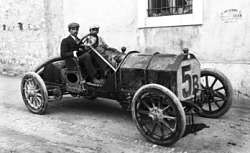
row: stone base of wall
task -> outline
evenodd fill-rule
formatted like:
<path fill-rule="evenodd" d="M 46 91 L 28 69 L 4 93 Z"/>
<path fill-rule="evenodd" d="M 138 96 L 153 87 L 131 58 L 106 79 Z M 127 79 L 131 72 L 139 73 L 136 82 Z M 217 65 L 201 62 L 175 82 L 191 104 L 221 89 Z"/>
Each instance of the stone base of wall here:
<path fill-rule="evenodd" d="M 250 64 L 244 63 L 224 63 L 206 62 L 201 62 L 201 67 L 204 68 L 213 68 L 217 69 L 226 75 L 231 82 L 232 85 L 234 90 L 236 93 L 237 94 L 250 98 L 250 76 L 249 78 L 250 72 Z"/>
<path fill-rule="evenodd" d="M 236 91 L 235 90 L 234 95 L 233 107 L 241 107 L 246 108 L 246 107 L 250 109 L 249 103 L 250 101 L 250 97 L 245 95 L 246 94 L 242 94 Z"/>
<path fill-rule="evenodd" d="M 23 66 L 9 65 L 0 65 L 0 73 L 1 75 L 10 76 L 21 76 L 27 72 L 30 70 L 27 68 L 21 67 Z"/>

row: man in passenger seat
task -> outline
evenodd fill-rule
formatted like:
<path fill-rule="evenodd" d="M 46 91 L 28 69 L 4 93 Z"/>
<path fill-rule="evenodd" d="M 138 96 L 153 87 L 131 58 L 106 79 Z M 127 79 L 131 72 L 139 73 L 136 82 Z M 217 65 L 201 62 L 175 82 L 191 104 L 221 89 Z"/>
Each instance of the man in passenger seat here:
<path fill-rule="evenodd" d="M 122 53 L 117 50 L 117 49 L 109 47 L 106 43 L 102 37 L 98 36 L 99 30 L 100 27 L 98 25 L 94 25 L 89 28 L 90 35 L 95 36 L 97 40 L 96 39 L 96 43 L 93 46 L 106 60 L 115 67 L 116 67 L 116 63 L 117 64 L 114 58 L 114 57 L 110 56 L 113 54 L 111 53 L 116 53 L 118 55 Z"/>

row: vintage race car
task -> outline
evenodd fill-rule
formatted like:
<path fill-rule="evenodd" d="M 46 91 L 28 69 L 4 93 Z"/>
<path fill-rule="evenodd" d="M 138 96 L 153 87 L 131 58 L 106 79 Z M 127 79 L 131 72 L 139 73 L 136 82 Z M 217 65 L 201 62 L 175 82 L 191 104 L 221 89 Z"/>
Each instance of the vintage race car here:
<path fill-rule="evenodd" d="M 21 91 L 24 103 L 30 112 L 37 114 L 44 114 L 47 108 L 49 102 L 53 102 L 53 100 L 61 100 L 64 95 L 81 96 L 91 99 L 102 97 L 116 100 L 125 109 L 131 111 L 135 123 L 139 131 L 147 140 L 156 144 L 169 146 L 177 141 L 183 136 L 186 126 L 186 116 L 188 112 L 195 112 L 201 116 L 211 118 L 217 118 L 225 114 L 229 109 L 232 104 L 233 93 L 231 84 L 228 78 L 220 72 L 214 69 L 200 69 L 200 64 L 196 57 L 185 48 L 180 55 L 168 54 L 161 54 L 157 52 L 153 54 L 144 54 L 137 51 L 132 51 L 125 53 L 125 48 L 120 52 L 108 52 L 109 56 L 117 60 L 111 61 L 104 57 L 90 44 L 86 44 L 83 38 L 81 43 L 86 46 L 106 64 L 107 68 L 105 71 L 99 70 L 100 77 L 106 80 L 104 84 L 100 86 L 89 82 L 86 79 L 87 75 L 83 68 L 80 68 L 78 61 L 75 59 L 75 68 L 66 68 L 64 60 L 60 57 L 53 58 L 38 66 L 33 72 L 29 72 L 23 76 L 21 83 Z"/>

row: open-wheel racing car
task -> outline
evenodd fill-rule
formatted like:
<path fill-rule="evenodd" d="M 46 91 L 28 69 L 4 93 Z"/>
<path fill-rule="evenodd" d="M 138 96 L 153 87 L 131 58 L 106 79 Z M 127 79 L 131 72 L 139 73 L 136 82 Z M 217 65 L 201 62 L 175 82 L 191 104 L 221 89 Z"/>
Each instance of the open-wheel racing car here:
<path fill-rule="evenodd" d="M 78 61 L 75 59 L 75 68 L 66 68 L 64 60 L 60 57 L 53 58 L 38 66 L 34 72 L 29 72 L 24 75 L 21 82 L 21 91 L 24 103 L 30 112 L 37 114 L 44 114 L 49 102 L 62 99 L 64 95 L 68 94 L 74 96 L 82 96 L 89 99 L 100 97 L 116 100 L 125 109 L 131 111 L 133 119 L 139 131 L 147 140 L 156 144 L 169 146 L 179 140 L 183 135 L 187 124 L 186 117 L 187 113 L 191 111 L 195 112 L 200 116 L 211 118 L 217 118 L 225 114 L 229 109 L 232 104 L 233 93 L 231 84 L 227 77 L 220 72 L 214 69 L 200 69 L 200 64 L 196 57 L 185 48 L 180 55 L 168 54 L 161 54 L 157 52 L 153 54 L 144 54 L 137 51 L 132 51 L 125 53 L 124 47 L 121 52 L 109 52 L 109 57 L 115 57 L 116 61 L 111 61 L 104 57 L 90 44 L 86 44 L 84 39 L 81 39 L 82 44 L 88 46 L 92 52 L 96 54 L 107 66 L 107 70 L 104 71 L 100 70 L 100 77 L 106 80 L 102 86 L 90 83 L 86 80 L 87 74 L 79 65 Z"/>

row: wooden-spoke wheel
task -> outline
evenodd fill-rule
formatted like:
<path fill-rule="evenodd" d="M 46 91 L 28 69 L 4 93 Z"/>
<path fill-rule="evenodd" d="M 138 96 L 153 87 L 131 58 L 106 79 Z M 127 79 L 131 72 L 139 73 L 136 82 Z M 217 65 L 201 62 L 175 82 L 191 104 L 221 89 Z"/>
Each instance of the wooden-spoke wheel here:
<path fill-rule="evenodd" d="M 30 72 L 26 74 L 25 74 L 21 82 L 21 91 L 23 99 L 24 102 L 29 111 L 36 114 L 44 114 L 46 110 L 48 103 L 48 95 L 46 87 L 44 82 L 40 76 L 36 73 L 34 72 Z"/>
<path fill-rule="evenodd" d="M 184 111 L 180 102 L 176 96 L 168 89 L 160 85 L 156 84 L 148 84 L 139 89 L 135 94 L 132 103 L 132 112 L 133 118 L 136 123 L 138 129 L 143 136 L 148 140 L 152 142 L 160 145 L 164 145 L 168 146 L 176 142 L 180 138 L 181 138 L 185 130 L 186 123 L 186 119 Z"/>
<path fill-rule="evenodd" d="M 232 104 L 233 96 L 233 91 L 232 86 L 228 78 L 223 74 L 217 70 L 211 69 L 205 69 L 201 71 L 201 87 L 202 87 L 200 104 L 201 110 L 201 112 L 198 112 L 199 115 L 204 117 L 213 118 L 217 118 L 223 115 L 228 111 Z"/>

